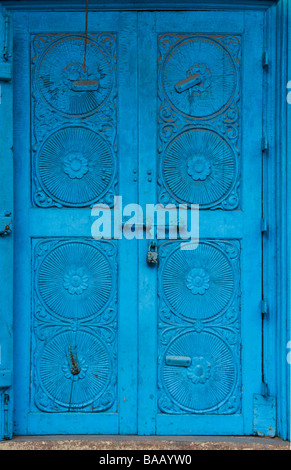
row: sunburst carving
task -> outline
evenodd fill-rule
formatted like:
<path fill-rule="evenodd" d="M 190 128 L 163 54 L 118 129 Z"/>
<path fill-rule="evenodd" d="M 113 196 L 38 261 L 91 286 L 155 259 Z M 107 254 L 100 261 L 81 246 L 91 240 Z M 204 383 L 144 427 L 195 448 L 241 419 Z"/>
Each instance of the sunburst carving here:
<path fill-rule="evenodd" d="M 164 389 L 174 404 L 186 411 L 196 413 L 203 413 L 214 411 L 224 404 L 230 398 L 237 381 L 237 371 L 232 353 L 225 341 L 216 334 L 208 332 L 197 333 L 192 331 L 181 334 L 172 341 L 166 350 L 165 355 L 182 356 L 189 356 L 192 362 L 190 367 L 184 367 L 170 366 L 163 360 L 161 368 L 161 377 Z"/>
<path fill-rule="evenodd" d="M 36 158 L 36 169 L 39 180 L 46 194 L 50 196 L 53 200 L 63 205 L 74 206 L 82 206 L 91 204 L 105 194 L 108 190 L 111 184 L 114 173 L 114 165 L 113 156 L 108 144 L 100 134 L 89 129 L 81 127 L 66 127 L 50 135 L 43 144 Z"/>
<path fill-rule="evenodd" d="M 202 128 L 195 128 L 183 132 L 173 139 L 166 148 L 163 156 L 161 173 L 167 189 L 174 197 L 178 201 L 193 204 L 198 204 L 203 207 L 207 207 L 219 202 L 227 197 L 235 182 L 236 176 L 236 162 L 234 152 L 226 140 L 217 133 L 211 130 Z"/>
<path fill-rule="evenodd" d="M 111 92 L 114 80 L 113 71 L 112 60 L 108 53 L 98 44 L 91 38 L 88 38 L 87 44 L 86 61 L 86 67 L 84 67 L 85 36 L 72 36 L 68 35 L 55 41 L 46 48 L 40 57 L 37 64 L 35 81 L 43 100 L 51 107 L 58 112 L 70 116 L 85 116 L 93 113 L 104 104 Z"/>
<path fill-rule="evenodd" d="M 80 241 L 62 243 L 49 252 L 42 261 L 38 269 L 36 277 L 36 286 L 41 300 L 51 313 L 55 314 L 68 319 L 83 319 L 101 313 L 108 304 L 111 299 L 113 287 L 113 276 L 112 269 L 108 260 L 104 254 L 96 247 L 91 244 Z"/>
<path fill-rule="evenodd" d="M 99 338 L 92 334 L 82 331 L 75 332 L 71 331 L 67 331 L 51 338 L 44 346 L 39 355 L 37 366 L 40 386 L 47 396 L 50 399 L 56 404 L 71 410 L 71 409 L 84 407 L 96 400 L 104 393 L 108 385 L 112 371 L 112 367 L 107 349 L 103 341 Z"/>
<path fill-rule="evenodd" d="M 219 42 L 213 38 L 200 36 L 193 36 L 184 39 L 170 49 L 164 60 L 161 76 L 162 85 L 165 93 L 168 99 L 176 109 L 189 116 L 197 118 L 208 118 L 220 112 L 230 104 L 235 92 L 237 81 L 236 70 L 234 62 L 228 50 Z"/>
<path fill-rule="evenodd" d="M 224 311 L 230 303 L 233 297 L 235 289 L 235 285 L 234 272 L 230 261 L 224 252 L 217 247 L 205 242 L 200 242 L 196 250 L 181 250 L 179 246 L 169 255 L 165 262 L 161 275 L 161 285 L 163 297 L 171 309 L 176 315 L 193 320 L 203 320 L 212 318 Z"/>

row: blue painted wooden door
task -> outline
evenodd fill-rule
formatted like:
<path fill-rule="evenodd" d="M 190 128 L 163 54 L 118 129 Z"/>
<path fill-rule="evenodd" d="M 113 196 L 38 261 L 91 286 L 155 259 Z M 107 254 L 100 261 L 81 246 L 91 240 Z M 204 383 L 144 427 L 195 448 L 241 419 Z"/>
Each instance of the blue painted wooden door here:
<path fill-rule="evenodd" d="M 145 266 L 146 240 L 140 246 L 139 319 L 139 402 L 139 433 L 177 434 L 252 434 L 253 393 L 261 393 L 261 207 L 262 69 L 263 31 L 261 13 L 209 12 L 162 12 L 141 14 L 139 21 L 139 131 L 140 193 L 143 203 L 178 204 L 200 204 L 200 240 L 198 248 L 192 251 L 182 250 L 179 241 L 159 241 L 159 264 L 157 270 Z"/>
<path fill-rule="evenodd" d="M 262 49 L 263 45 L 262 18 L 259 13 L 204 12 L 112 13 L 89 14 L 89 36 L 85 55 L 84 13 L 18 13 L 14 15 L 15 67 L 15 126 L 14 141 L 15 163 L 15 235 L 17 255 L 15 259 L 15 431 L 19 434 L 103 433 L 108 434 L 252 434 L 253 394 L 261 392 L 261 226 Z M 144 210 L 147 204 L 200 204 L 200 243 L 195 251 L 180 250 L 180 241 L 159 240 L 157 269 L 146 264 L 148 240 L 92 240 L 90 207 L 98 202 L 113 206 L 114 195 L 123 196 L 123 204 L 139 202 Z"/>
<path fill-rule="evenodd" d="M 85 41 L 85 13 L 24 13 L 14 15 L 15 80 L 15 201 L 17 208 L 15 232 L 17 254 L 15 265 L 16 356 L 15 367 L 15 433 L 20 434 L 98 434 L 137 433 L 136 402 L 136 304 L 135 267 L 137 263 L 135 242 L 130 243 L 130 249 L 125 241 L 94 240 L 91 236 L 91 206 L 98 202 L 112 206 L 115 194 L 123 194 L 125 203 L 136 201 L 136 185 L 133 181 L 137 152 L 136 123 L 136 13 L 92 13 L 89 17 L 89 39 Z M 130 290 L 131 296 L 123 295 Z"/>

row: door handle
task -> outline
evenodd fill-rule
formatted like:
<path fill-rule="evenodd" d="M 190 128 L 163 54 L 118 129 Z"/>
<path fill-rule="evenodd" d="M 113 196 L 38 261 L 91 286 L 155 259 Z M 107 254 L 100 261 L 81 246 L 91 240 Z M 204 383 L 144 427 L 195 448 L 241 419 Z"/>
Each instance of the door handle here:
<path fill-rule="evenodd" d="M 176 83 L 175 88 L 178 93 L 181 93 L 198 84 L 202 81 L 200 74 L 196 73 L 196 74 L 189 75 L 188 77 Z"/>
<path fill-rule="evenodd" d="M 165 360 L 166 364 L 166 365 L 173 366 L 184 367 L 188 367 L 191 365 L 192 361 L 190 357 L 186 356 L 181 356 L 167 355 Z"/>

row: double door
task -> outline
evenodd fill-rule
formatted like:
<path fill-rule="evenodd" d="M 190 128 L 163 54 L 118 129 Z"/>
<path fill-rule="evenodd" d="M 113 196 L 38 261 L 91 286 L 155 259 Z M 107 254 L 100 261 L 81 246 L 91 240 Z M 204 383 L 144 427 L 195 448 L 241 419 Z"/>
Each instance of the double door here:
<path fill-rule="evenodd" d="M 14 277 L 15 343 L 14 378 L 15 434 L 248 434 L 252 433 L 253 393 L 260 393 L 261 369 L 261 201 L 262 72 L 260 60 L 263 44 L 262 18 L 259 13 L 209 12 L 120 12 L 89 13 L 88 38 L 84 32 L 85 22 L 83 13 L 14 13 L 14 90 L 15 254 Z M 199 206 L 199 245 L 192 250 L 183 249 L 179 239 L 157 239 L 158 264 L 150 266 L 146 261 L 150 240 L 145 236 L 95 240 L 92 236 L 92 206 L 104 204 L 114 213 L 115 196 L 121 196 L 123 206 L 138 203 L 144 212 L 149 204 Z"/>

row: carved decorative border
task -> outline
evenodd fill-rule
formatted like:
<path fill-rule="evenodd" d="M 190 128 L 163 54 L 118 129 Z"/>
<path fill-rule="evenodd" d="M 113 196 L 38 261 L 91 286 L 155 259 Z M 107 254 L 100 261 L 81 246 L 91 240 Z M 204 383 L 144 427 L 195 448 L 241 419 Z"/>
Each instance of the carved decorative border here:
<path fill-rule="evenodd" d="M 236 162 L 236 168 L 232 186 L 219 201 L 203 205 L 200 205 L 200 209 L 213 209 L 234 210 L 240 208 L 240 141 L 241 137 L 240 126 L 241 107 L 240 98 L 240 78 L 241 46 L 239 36 L 223 35 L 207 35 L 164 34 L 159 37 L 158 48 L 158 152 L 159 160 L 162 160 L 163 155 L 169 143 L 176 137 L 186 130 L 204 127 L 211 130 L 216 133 L 228 142 L 234 153 Z M 167 97 L 163 89 L 162 78 L 163 69 L 166 58 L 178 44 L 184 40 L 192 37 L 196 37 L 213 40 L 231 55 L 236 71 L 237 83 L 235 91 L 230 102 L 220 111 L 211 116 L 204 118 L 197 118 L 187 115 L 176 109 Z M 160 203 L 164 204 L 175 203 L 187 203 L 187 201 L 179 200 L 174 194 L 170 192 L 164 181 L 161 170 L 159 170 L 159 178 L 158 183 L 160 187 L 158 197 Z"/>
<path fill-rule="evenodd" d="M 31 83 L 32 105 L 32 183 L 32 202 L 34 206 L 45 208 L 50 207 L 79 207 L 92 206 L 97 202 L 104 203 L 112 206 L 118 180 L 116 160 L 118 151 L 117 144 L 117 82 L 116 71 L 117 67 L 116 46 L 116 37 L 111 33 L 90 34 L 88 39 L 105 53 L 111 62 L 112 74 L 112 87 L 111 92 L 103 104 L 87 115 L 79 116 L 70 116 L 59 112 L 48 104 L 41 96 L 36 80 L 37 68 L 42 58 L 53 44 L 63 39 L 71 38 L 84 39 L 84 34 L 42 34 L 32 37 L 32 78 Z M 45 140 L 54 133 L 68 127 L 81 127 L 92 131 L 98 134 L 109 144 L 114 162 L 113 176 L 110 185 L 107 189 L 106 193 L 87 203 L 77 204 L 63 202 L 49 193 L 41 182 L 37 170 L 36 160 Z"/>
<path fill-rule="evenodd" d="M 180 242 L 166 242 L 159 248 L 160 260 L 158 279 L 159 286 L 158 341 L 159 348 L 158 355 L 158 386 L 159 390 L 158 401 L 160 410 L 164 413 L 172 413 L 177 414 L 190 413 L 197 414 L 201 413 L 214 414 L 235 414 L 241 412 L 241 332 L 240 309 L 240 242 L 236 240 L 201 240 L 202 244 L 219 250 L 226 255 L 232 268 L 234 282 L 233 293 L 226 306 L 218 313 L 212 317 L 201 319 L 183 317 L 174 310 L 164 298 L 163 289 L 163 273 L 165 265 L 173 253 L 180 248 Z M 189 333 L 213 335 L 217 340 L 226 344 L 233 358 L 234 378 L 232 390 L 224 401 L 206 410 L 192 410 L 186 406 L 182 406 L 173 399 L 165 387 L 163 376 L 163 370 L 166 356 L 169 345 L 174 343 L 176 339 Z M 194 294 L 202 295 L 209 288 L 209 284 L 204 286 L 205 291 L 195 291 Z M 209 279 L 204 279 L 204 283 L 209 283 Z"/>
<path fill-rule="evenodd" d="M 47 308 L 41 299 L 37 289 L 34 289 L 32 323 L 33 327 L 32 344 L 32 355 L 31 360 L 33 373 L 31 395 L 31 409 L 37 408 L 42 411 L 53 413 L 70 411 L 87 412 L 101 412 L 107 410 L 116 411 L 117 403 L 117 262 L 117 248 L 114 243 L 105 241 L 97 242 L 90 239 L 67 239 L 59 239 L 33 240 L 33 286 L 37 281 L 39 266 L 52 251 L 69 243 L 82 243 L 89 247 L 97 248 L 105 257 L 111 270 L 112 280 L 112 292 L 109 301 L 104 308 L 89 317 L 79 318 L 69 318 L 54 314 Z M 93 380 L 98 381 L 98 372 L 93 379 L 85 375 L 91 370 L 93 357 L 87 364 L 85 355 L 95 348 L 95 355 L 100 355 L 99 361 L 102 378 L 102 389 L 98 395 L 81 403 L 69 404 L 64 403 L 61 399 L 51 395 L 48 390 L 43 384 L 42 376 L 40 369 L 43 353 L 47 355 L 52 354 L 50 345 L 60 347 L 64 358 L 62 365 L 63 380 L 73 387 L 78 387 L 78 380 Z M 75 367 L 81 369 L 74 373 L 73 369 L 74 363 L 74 344 L 69 352 L 67 340 L 74 337 L 79 338 L 79 344 L 86 340 L 92 346 L 85 348 L 84 356 L 78 357 L 78 351 L 76 351 Z M 106 371 L 102 371 L 102 363 L 106 362 Z M 70 292 L 77 297 L 79 292 Z M 94 369 L 98 370 L 98 360 Z"/>

